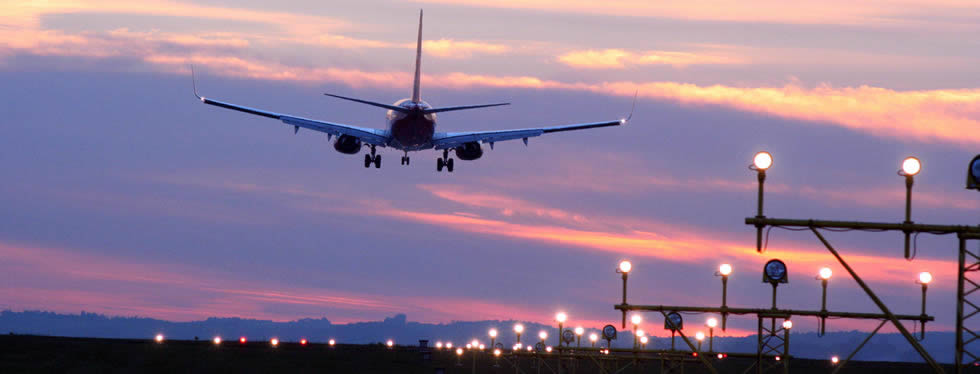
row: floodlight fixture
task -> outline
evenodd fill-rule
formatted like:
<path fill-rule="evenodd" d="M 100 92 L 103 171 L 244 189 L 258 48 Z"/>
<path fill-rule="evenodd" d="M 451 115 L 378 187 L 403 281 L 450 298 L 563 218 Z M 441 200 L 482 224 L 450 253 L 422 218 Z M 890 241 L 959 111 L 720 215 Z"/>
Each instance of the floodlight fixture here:
<path fill-rule="evenodd" d="M 768 169 L 772 166 L 773 160 L 772 156 L 769 152 L 761 151 L 756 154 L 753 159 L 753 165 L 756 170 L 764 171 Z"/>
<path fill-rule="evenodd" d="M 913 157 L 909 157 L 903 160 L 901 169 L 901 173 L 906 176 L 913 176 L 917 174 L 921 171 L 921 162 L 917 158 Z"/>
<path fill-rule="evenodd" d="M 828 267 L 824 267 L 820 269 L 818 274 L 820 279 L 825 280 L 829 280 L 832 276 L 833 272 L 831 271 L 833 270 Z"/>

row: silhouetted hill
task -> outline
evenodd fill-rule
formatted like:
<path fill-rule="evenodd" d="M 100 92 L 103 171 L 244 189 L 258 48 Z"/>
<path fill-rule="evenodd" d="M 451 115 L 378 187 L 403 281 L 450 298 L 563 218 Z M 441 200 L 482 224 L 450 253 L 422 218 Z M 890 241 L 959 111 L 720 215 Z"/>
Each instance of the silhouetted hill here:
<path fill-rule="evenodd" d="M 512 327 L 518 321 L 455 321 L 445 324 L 410 322 L 403 313 L 380 321 L 334 324 L 325 318 L 300 320 L 285 322 L 237 318 L 209 318 L 203 321 L 173 322 L 141 317 L 110 317 L 94 313 L 66 314 L 38 311 L 2 311 L 0 315 L 0 331 L 11 333 L 77 337 L 116 338 L 150 338 L 160 332 L 172 339 L 209 339 L 217 335 L 231 340 L 243 335 L 252 340 L 277 337 L 285 341 L 297 341 L 303 338 L 319 343 L 332 338 L 344 343 L 362 344 L 394 339 L 398 344 L 413 345 L 420 339 L 450 341 L 459 344 L 476 338 L 489 345 L 488 329 L 495 327 L 501 332 L 497 339 L 509 347 L 516 341 Z M 819 338 L 815 333 L 792 333 L 791 338 L 792 355 L 822 360 L 838 354 L 842 359 L 867 336 L 866 332 L 851 331 L 847 332 L 831 332 Z M 922 362 L 919 356 L 899 333 L 877 334 L 856 357 L 856 360 Z M 930 332 L 922 343 L 935 359 L 942 362 L 953 362 L 954 334 L 950 332 Z M 757 339 L 753 336 L 716 338 L 714 343 L 716 352 L 754 352 Z M 523 342 L 537 342 L 538 331 L 545 330 L 549 332 L 549 344 L 555 345 L 556 327 L 522 321 L 526 329 L 522 337 Z M 619 347 L 629 347 L 632 343 L 632 335 L 625 330 L 612 345 Z M 670 348 L 670 338 L 655 338 L 647 347 L 653 349 Z M 679 336 L 676 341 L 677 349 L 687 349 Z M 702 348 L 707 351 L 707 341 Z"/>

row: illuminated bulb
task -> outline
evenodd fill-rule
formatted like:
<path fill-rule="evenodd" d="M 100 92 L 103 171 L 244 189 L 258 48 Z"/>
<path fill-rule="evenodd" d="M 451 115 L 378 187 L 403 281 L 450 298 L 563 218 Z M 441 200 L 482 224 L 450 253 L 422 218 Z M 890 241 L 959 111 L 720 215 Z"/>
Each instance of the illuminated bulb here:
<path fill-rule="evenodd" d="M 275 347 L 276 345 L 277 347 L 279 343 L 279 339 L 276 338 L 272 338 L 270 341 L 271 345 Z"/>
<path fill-rule="evenodd" d="M 595 342 L 598 340 L 598 335 L 595 333 L 591 333 L 589 337 L 590 341 Z"/>
<path fill-rule="evenodd" d="M 484 350 L 485 349 L 485 345 L 484 344 L 480 344 L 479 347 L 480 350 Z"/>
<path fill-rule="evenodd" d="M 335 341 L 334 339 L 329 339 L 328 343 L 330 346 L 334 346 L 336 342 Z M 440 341 L 437 345 L 440 349 L 442 345 L 442 344 Z"/>
<path fill-rule="evenodd" d="M 775 360 L 777 361 L 781 361 L 781 356 L 775 356 Z"/>
<path fill-rule="evenodd" d="M 631 321 L 633 325 L 639 325 L 642 321 L 642 316 L 638 314 L 634 314 L 631 318 Z"/>
<path fill-rule="evenodd" d="M 644 336 L 640 338 L 640 342 L 643 344 L 647 344 L 648 340 L 649 339 L 645 336 Z"/>
<path fill-rule="evenodd" d="M 824 267 L 819 270 L 819 277 L 824 280 L 828 280 L 832 275 L 832 270 L 828 267 Z"/>
<path fill-rule="evenodd" d="M 632 270 L 632 265 L 630 261 L 625 260 L 620 262 L 619 267 L 619 271 L 623 273 L 628 273 Z"/>
<path fill-rule="evenodd" d="M 716 327 L 718 323 L 717 319 L 712 317 L 712 318 L 707 319 L 706 323 L 708 327 L 713 328 L 715 328 Z"/>
<path fill-rule="evenodd" d="M 831 359 L 832 364 L 833 364 L 837 365 L 835 364 L 839 363 L 839 357 L 837 356 L 832 356 Z"/>
<path fill-rule="evenodd" d="M 461 356 L 463 353 L 463 349 L 461 348 L 457 348 L 456 350 L 456 354 L 459 356 Z"/>
<path fill-rule="evenodd" d="M 239 341 L 241 344 L 245 344 L 247 341 L 246 337 L 240 337 Z"/>
<path fill-rule="evenodd" d="M 526 348 L 529 352 L 533 351 L 533 347 L 531 346 L 527 346 Z"/>
<path fill-rule="evenodd" d="M 466 349 L 472 349 L 472 345 L 471 343 L 467 343 L 466 345 Z"/>
<path fill-rule="evenodd" d="M 497 336 L 498 332 L 496 329 L 490 329 L 488 333 L 490 337 L 496 338 L 495 337 Z"/>
<path fill-rule="evenodd" d="M 919 282 L 923 284 L 928 284 L 933 281 L 933 276 L 928 272 L 921 272 L 919 275 Z"/>
<path fill-rule="evenodd" d="M 452 342 L 447 342 L 445 346 L 446 346 L 447 349 L 452 349 L 453 345 Z"/>
<path fill-rule="evenodd" d="M 753 162 L 755 167 L 759 170 L 766 170 L 772 166 L 773 160 L 771 154 L 767 152 L 763 151 L 756 154 Z"/>
<path fill-rule="evenodd" d="M 162 343 L 164 340 L 164 335 L 160 334 L 157 334 L 154 339 L 157 343 Z"/>
<path fill-rule="evenodd" d="M 645 335 L 645 331 L 641 329 L 636 331 L 636 335 L 639 337 L 644 337 Z"/>
<path fill-rule="evenodd" d="M 436 345 L 435 345 L 437 349 L 441 349 L 443 347 L 443 343 L 440 341 L 436 342 Z"/>
<path fill-rule="evenodd" d="M 494 349 L 493 354 L 495 355 L 493 356 L 498 356 L 498 358 L 501 354 L 502 353 L 500 349 Z"/>
<path fill-rule="evenodd" d="M 300 343 L 301 345 L 305 345 L 309 342 L 305 339 L 301 339 Z"/>
<path fill-rule="evenodd" d="M 920 172 L 921 168 L 921 164 L 919 160 L 914 157 L 908 157 L 903 161 L 902 166 L 902 171 L 907 175 L 915 175 Z"/>
<path fill-rule="evenodd" d="M 705 334 L 702 332 L 698 331 L 695 336 L 698 341 L 703 341 L 705 338 Z"/>
<path fill-rule="evenodd" d="M 549 334 L 545 331 L 541 331 L 539 334 L 539 338 L 542 340 L 543 340 L 547 339 L 548 335 Z"/>
<path fill-rule="evenodd" d="M 733 270 L 733 269 L 732 265 L 728 264 L 721 264 L 719 268 L 719 273 L 723 276 L 727 276 L 731 274 Z"/>
<path fill-rule="evenodd" d="M 782 325 L 784 329 L 791 329 L 793 326 L 793 322 L 790 320 L 785 320 Z"/>
<path fill-rule="evenodd" d="M 479 342 L 477 339 L 473 339 L 470 344 L 474 347 L 474 348 L 479 346 L 480 343 Z"/>
<path fill-rule="evenodd" d="M 723 358 L 723 354 L 719 353 L 717 356 L 718 359 L 722 359 Z"/>
<path fill-rule="evenodd" d="M 550 353 L 551 351 L 552 353 L 553 348 L 551 346 L 547 346 L 546 348 L 546 352 Z"/>
<path fill-rule="evenodd" d="M 516 324 L 514 327 L 514 331 L 517 333 L 522 333 L 524 330 L 524 326 L 521 324 Z"/>
<path fill-rule="evenodd" d="M 575 334 L 578 336 L 582 336 L 584 333 L 584 328 L 580 326 L 574 329 Z"/>
<path fill-rule="evenodd" d="M 222 341 L 223 340 L 219 337 L 214 337 L 213 339 L 213 343 L 216 345 L 220 345 Z"/>
<path fill-rule="evenodd" d="M 393 340 L 389 339 L 388 341 L 387 339 L 386 345 L 390 348 L 391 346 L 392 348 L 394 344 Z"/>
<path fill-rule="evenodd" d="M 560 312 L 556 314 L 556 321 L 560 322 L 558 323 L 564 323 L 567 319 L 567 317 L 566 313 L 562 312 Z"/>

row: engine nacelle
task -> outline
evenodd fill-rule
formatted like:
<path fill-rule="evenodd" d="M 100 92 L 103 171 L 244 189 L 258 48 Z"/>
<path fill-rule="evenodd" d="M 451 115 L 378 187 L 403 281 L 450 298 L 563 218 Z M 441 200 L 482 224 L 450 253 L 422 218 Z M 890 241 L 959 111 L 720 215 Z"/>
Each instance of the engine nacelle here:
<path fill-rule="evenodd" d="M 475 142 L 468 142 L 470 143 L 465 143 L 461 146 L 454 149 L 455 154 L 462 160 L 470 161 L 478 159 L 482 157 L 483 153 L 482 149 L 479 143 Z"/>
<path fill-rule="evenodd" d="M 362 146 L 361 142 L 358 138 L 346 135 L 340 135 L 334 143 L 334 147 L 338 152 L 346 154 L 357 154 L 360 150 Z"/>

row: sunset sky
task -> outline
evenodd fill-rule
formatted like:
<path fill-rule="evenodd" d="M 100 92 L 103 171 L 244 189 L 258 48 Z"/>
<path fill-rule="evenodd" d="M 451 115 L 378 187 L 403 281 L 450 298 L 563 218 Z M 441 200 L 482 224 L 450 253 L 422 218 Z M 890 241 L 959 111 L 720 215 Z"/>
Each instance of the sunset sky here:
<path fill-rule="evenodd" d="M 766 214 L 772 217 L 903 221 L 905 183 L 896 173 L 903 158 L 914 155 L 923 160 L 913 199 L 913 221 L 940 224 L 979 224 L 980 194 L 962 189 L 966 165 L 980 147 L 980 5 L 968 0 L 684 2 L 552 0 L 292 1 L 286 6 L 265 1 L 13 0 L 0 5 L 0 92 L 0 309 L 139 315 L 179 321 L 232 316 L 278 320 L 323 316 L 335 322 L 377 320 L 402 312 L 415 321 L 518 319 L 548 323 L 560 309 L 574 322 L 596 327 L 618 321 L 619 277 L 613 270 L 620 259 L 632 259 L 631 303 L 718 306 L 721 286 L 713 271 L 724 261 L 734 264 L 728 303 L 734 306 L 769 306 L 771 289 L 760 282 L 762 263 L 777 257 L 788 263 L 790 283 L 780 287 L 780 307 L 819 309 L 818 268 L 831 266 L 830 310 L 875 312 L 875 307 L 812 235 L 773 229 L 767 253 L 755 253 L 755 231 L 743 219 L 755 215 L 755 174 L 746 168 L 755 152 L 767 149 L 776 159 L 767 179 Z M 637 92 L 636 112 L 629 126 L 558 134 L 498 145 L 475 162 L 457 162 L 454 174 L 435 172 L 436 151 L 413 153 L 410 167 L 393 162 L 401 153 L 383 149 L 384 167 L 364 169 L 360 157 L 336 153 L 324 134 L 294 130 L 280 122 L 203 105 L 192 96 L 189 65 L 196 67 L 199 90 L 208 97 L 278 112 L 367 127 L 385 127 L 383 110 L 324 97 L 326 92 L 389 103 L 410 96 L 418 11 L 425 8 L 422 98 L 435 106 L 512 102 L 508 107 L 440 114 L 437 131 L 487 130 L 610 120 L 626 116 Z M 832 242 L 896 313 L 919 313 L 918 271 L 934 273 L 927 308 L 938 317 L 931 330 L 951 330 L 954 324 L 956 238 L 920 235 L 915 261 L 904 260 L 900 233 L 827 233 Z M 729 334 L 752 333 L 755 320 L 734 319 Z M 863 322 L 831 321 L 830 330 L 869 329 Z M 796 328 L 812 332 L 817 321 L 805 318 Z"/>

